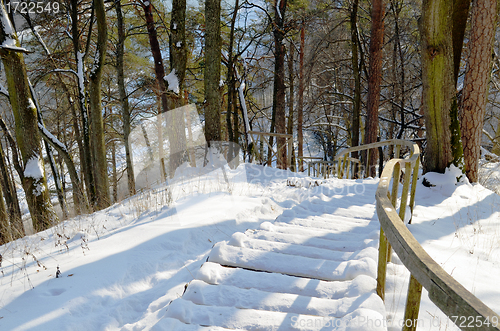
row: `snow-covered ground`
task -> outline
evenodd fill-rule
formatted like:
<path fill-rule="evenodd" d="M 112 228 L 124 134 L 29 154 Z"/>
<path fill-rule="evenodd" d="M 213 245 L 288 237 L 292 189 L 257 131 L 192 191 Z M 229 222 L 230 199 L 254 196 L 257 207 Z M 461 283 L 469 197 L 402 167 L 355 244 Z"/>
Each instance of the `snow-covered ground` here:
<path fill-rule="evenodd" d="M 295 217 L 307 218 L 308 214 L 327 215 L 334 209 L 348 217 L 375 218 L 375 191 L 378 180 L 369 179 L 363 180 L 314 179 L 284 171 L 247 164 L 232 170 L 225 168 L 225 174 L 220 169 L 198 176 L 194 168 L 184 168 L 171 185 L 154 188 L 95 214 L 66 221 L 49 230 L 0 247 L 3 258 L 0 279 L 0 330 L 164 330 L 167 307 L 171 301 L 182 296 L 186 284 L 195 278 L 213 246 L 217 242 L 235 240 L 232 233 L 259 228 L 263 222 L 273 223 L 277 217 L 290 221 Z M 417 188 L 416 207 L 410 229 L 429 254 L 453 276 L 494 310 L 500 314 L 500 291 L 495 282 L 500 270 L 500 240 L 499 197 L 482 186 L 456 182 L 454 174 L 440 175 L 432 174 L 435 187 L 428 188 L 421 185 Z M 407 272 L 395 256 L 389 267 L 386 307 L 388 329 L 398 331 L 406 295 Z M 452 330 L 456 329 L 424 294 L 420 314 L 422 330 Z M 62 274 L 55 278 L 58 266 Z M 338 241 L 346 239 L 339 235 Z"/>

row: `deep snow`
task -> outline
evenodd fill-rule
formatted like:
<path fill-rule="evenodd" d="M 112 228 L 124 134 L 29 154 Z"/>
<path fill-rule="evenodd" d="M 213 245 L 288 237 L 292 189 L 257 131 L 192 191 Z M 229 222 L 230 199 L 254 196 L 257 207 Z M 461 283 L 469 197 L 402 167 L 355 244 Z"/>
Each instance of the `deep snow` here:
<path fill-rule="evenodd" d="M 187 327 L 164 317 L 169 303 L 183 294 L 185 284 L 193 280 L 214 244 L 221 241 L 235 241 L 250 244 L 249 239 L 233 233 L 273 226 L 276 218 L 306 217 L 312 213 L 328 216 L 334 208 L 339 216 L 375 218 L 375 192 L 378 179 L 353 180 L 318 180 L 284 171 L 245 164 L 234 170 L 225 167 L 228 183 L 220 169 L 198 176 L 194 168 L 184 167 L 174 183 L 149 190 L 100 212 L 66 221 L 47 231 L 21 239 L 0 247 L 3 258 L 0 279 L 0 330 L 127 330 L 168 329 L 191 330 Z M 416 206 L 410 230 L 429 253 L 448 272 L 494 310 L 500 313 L 500 288 L 495 286 L 500 267 L 499 196 L 479 185 L 471 185 L 466 182 L 457 183 L 453 173 L 433 177 L 437 186 L 429 188 L 420 185 L 417 189 Z M 399 331 L 398 323 L 402 317 L 409 275 L 395 255 L 389 268 L 386 304 L 388 328 Z M 451 330 L 456 329 L 430 301 L 424 292 L 420 314 L 424 330 Z M 351 236 L 329 234 L 341 243 L 356 241 L 355 234 Z M 317 239 L 318 252 L 311 250 L 311 254 L 320 254 L 321 245 L 329 243 Z M 299 245 L 303 234 L 296 233 L 293 240 Z M 54 278 L 58 265 L 62 273 L 62 278 Z M 251 245 L 261 245 L 256 235 Z M 276 283 L 276 291 L 287 285 Z M 318 201 L 331 202 L 332 207 Z M 310 185 L 316 181 L 320 186 Z"/>

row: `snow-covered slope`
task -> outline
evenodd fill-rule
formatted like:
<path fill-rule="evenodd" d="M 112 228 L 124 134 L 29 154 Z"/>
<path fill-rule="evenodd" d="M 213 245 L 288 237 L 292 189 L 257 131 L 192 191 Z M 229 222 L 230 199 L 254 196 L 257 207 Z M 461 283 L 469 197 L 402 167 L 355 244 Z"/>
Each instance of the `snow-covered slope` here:
<path fill-rule="evenodd" d="M 221 277 L 229 277 L 224 286 L 236 286 L 243 276 L 212 272 L 201 267 L 216 242 L 240 243 L 248 249 L 265 249 L 269 252 L 285 246 L 262 243 L 270 240 L 286 244 L 286 250 L 297 250 L 296 245 L 308 244 L 302 253 L 312 258 L 323 250 L 359 244 L 369 248 L 376 248 L 371 238 L 360 239 L 355 226 L 349 227 L 330 216 L 375 220 L 374 194 L 378 180 L 369 179 L 353 181 L 332 179 L 318 181 L 319 186 L 309 185 L 315 181 L 292 173 L 253 165 L 242 165 L 234 171 L 226 167 L 227 183 L 220 169 L 198 177 L 191 168 L 185 168 L 174 184 L 155 188 L 98 213 L 64 222 L 49 230 L 0 247 L 3 258 L 0 277 L 0 330 L 199 330 L 166 316 L 168 305 L 184 293 L 185 285 L 201 275 L 204 282 L 213 285 Z M 418 187 L 415 212 L 410 229 L 428 252 L 448 271 L 494 310 L 500 313 L 500 290 L 495 284 L 499 273 L 500 221 L 498 211 L 499 197 L 479 185 L 456 183 L 452 176 L 447 176 L 434 188 Z M 407 273 L 395 257 L 389 267 L 386 307 L 389 329 L 397 330 L 406 295 Z M 454 329 L 424 294 L 420 315 L 425 322 L 425 330 Z M 353 285 L 346 284 L 345 288 L 333 290 L 317 282 L 313 288 L 307 287 L 308 296 L 315 296 L 314 292 L 324 292 L 333 300 L 348 298 Z M 303 284 L 276 279 L 276 291 L 296 295 Z M 308 240 L 310 234 L 301 227 L 307 224 L 316 227 L 325 223 L 325 218 L 330 228 L 323 228 L 320 239 Z M 331 256 L 332 260 L 348 257 L 350 250 Z M 62 273 L 60 278 L 54 278 L 58 266 Z M 359 286 L 369 283 L 355 279 Z M 339 231 L 331 230 L 334 225 Z"/>

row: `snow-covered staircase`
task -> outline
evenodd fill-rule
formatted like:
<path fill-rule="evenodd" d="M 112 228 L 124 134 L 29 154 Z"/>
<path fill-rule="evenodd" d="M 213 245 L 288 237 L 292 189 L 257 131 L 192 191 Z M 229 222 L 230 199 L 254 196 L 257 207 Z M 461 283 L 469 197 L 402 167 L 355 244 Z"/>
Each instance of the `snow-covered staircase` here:
<path fill-rule="evenodd" d="M 244 233 L 235 233 L 229 241 L 215 244 L 207 260 L 186 288 L 182 297 L 175 300 L 168 306 L 164 322 L 169 330 L 376 330 L 386 330 L 384 302 L 376 295 L 376 275 L 378 252 L 378 221 L 366 215 L 362 218 L 347 217 L 342 208 L 337 208 L 334 213 L 313 213 L 309 216 L 297 217 L 284 213 L 273 223 L 263 222 L 258 230 L 248 230 Z"/>

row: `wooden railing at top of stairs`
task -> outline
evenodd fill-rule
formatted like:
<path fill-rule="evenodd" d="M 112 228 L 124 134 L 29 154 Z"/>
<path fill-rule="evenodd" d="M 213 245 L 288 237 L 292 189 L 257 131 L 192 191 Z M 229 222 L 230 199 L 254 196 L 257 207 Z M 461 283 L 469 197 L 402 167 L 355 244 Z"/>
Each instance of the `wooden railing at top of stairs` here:
<path fill-rule="evenodd" d="M 465 328 L 475 330 L 500 330 L 500 317 L 446 272 L 429 256 L 413 236 L 404 223 L 406 206 L 413 212 L 415 200 L 415 191 L 418 175 L 420 152 L 418 145 L 410 141 L 393 139 L 346 149 L 337 156 L 338 162 L 337 170 L 340 178 L 353 173 L 350 169 L 349 154 L 355 151 L 361 151 L 391 145 L 395 145 L 395 155 L 399 155 L 400 147 L 406 147 L 410 149 L 409 157 L 403 159 L 395 158 L 387 162 L 383 170 L 376 193 L 376 210 L 381 225 L 377 282 L 377 292 L 383 300 L 385 296 L 386 267 L 391 255 L 391 245 L 401 261 L 411 273 L 404 319 L 403 330 L 416 330 L 418 322 L 418 316 L 422 286 L 428 290 L 430 300 L 460 328 Z M 396 209 L 401 171 L 405 172 L 402 178 L 403 188 L 400 197 L 401 202 L 399 214 Z M 409 203 L 407 196 L 411 191 Z M 391 179 L 394 180 L 390 189 Z"/>

